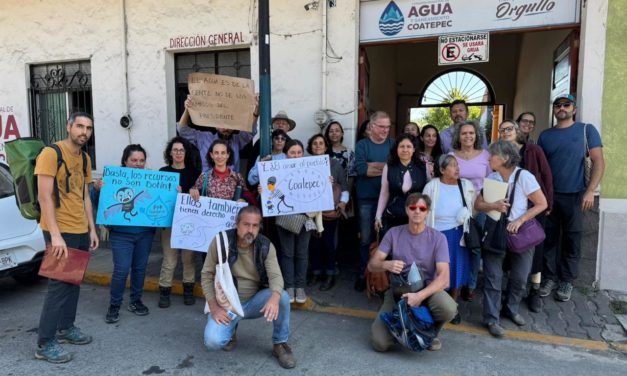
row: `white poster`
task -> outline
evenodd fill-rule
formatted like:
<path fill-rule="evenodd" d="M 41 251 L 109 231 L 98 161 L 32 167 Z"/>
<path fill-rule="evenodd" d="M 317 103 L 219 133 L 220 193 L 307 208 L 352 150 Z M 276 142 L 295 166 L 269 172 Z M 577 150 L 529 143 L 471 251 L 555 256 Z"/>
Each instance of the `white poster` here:
<path fill-rule="evenodd" d="M 259 163 L 259 172 L 260 184 L 262 188 L 261 199 L 262 208 L 264 217 L 268 217 L 328 210 L 332 210 L 334 206 L 332 186 L 330 180 L 330 163 L 328 155 L 269 161 Z"/>
<path fill-rule="evenodd" d="M 440 36 L 438 39 L 438 51 L 439 49 L 438 65 L 465 64 L 487 62 L 489 61 L 489 33 L 477 33 L 461 34 Z"/>
<path fill-rule="evenodd" d="M 360 42 L 364 43 L 389 40 L 405 39 L 461 33 L 533 28 L 560 25 L 578 24 L 580 20 L 580 0 L 399 0 L 395 1 L 380 0 L 360 2 Z"/>
<path fill-rule="evenodd" d="M 218 232 L 236 227 L 236 217 L 240 209 L 248 205 L 246 202 L 239 202 L 214 198 L 200 197 L 199 201 L 194 201 L 189 194 L 178 193 L 177 202 L 175 207 L 172 225 L 171 244 L 172 249 L 183 249 L 201 252 L 207 252 L 211 242 Z"/>

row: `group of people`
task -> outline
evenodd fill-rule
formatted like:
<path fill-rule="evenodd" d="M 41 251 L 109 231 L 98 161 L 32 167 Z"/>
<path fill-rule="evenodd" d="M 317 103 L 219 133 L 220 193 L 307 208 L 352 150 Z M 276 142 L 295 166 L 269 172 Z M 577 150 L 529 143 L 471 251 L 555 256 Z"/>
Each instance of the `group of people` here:
<path fill-rule="evenodd" d="M 169 141 L 163 154 L 165 165 L 159 170 L 180 173 L 179 192 L 188 193 L 194 201 L 203 196 L 249 203 L 237 215 L 236 228 L 228 231 L 228 259 L 246 318 L 264 317 L 273 323 L 273 352 L 282 367 L 291 368 L 297 364 L 288 343 L 290 303 L 307 301 L 306 288 L 318 284 L 321 291 L 332 289 L 336 281 L 339 226 L 351 200 L 359 223 L 359 268 L 354 288 L 362 292 L 366 286 L 365 271 L 404 274 L 415 263 L 427 285 L 423 290 L 403 295 L 410 306 L 427 305 L 439 330 L 446 322 L 460 323 L 456 299 L 475 300 L 479 271 L 483 262 L 483 319 L 490 333 L 498 338 L 504 335 L 499 316 L 505 315 L 518 325 L 526 325 L 517 308 L 526 294 L 531 311 L 541 311 L 541 298 L 556 290 L 555 299 L 568 301 L 577 272 L 580 254 L 582 212 L 591 207 L 604 170 L 601 138 L 594 127 L 575 121 L 575 98 L 569 95 L 557 97 L 552 105 L 557 126 L 543 131 L 536 143 L 531 136 L 536 120 L 532 112 L 525 112 L 516 120 L 506 120 L 499 125 L 499 140 L 488 146 L 483 128 L 468 119 L 468 108 L 464 101 L 454 101 L 450 106 L 452 125 L 441 132 L 433 125 L 418 126 L 411 122 L 393 141 L 389 136 L 392 120 L 381 110 L 371 115 L 354 152 L 343 144 L 344 131 L 340 122 L 332 121 L 322 133 L 311 136 L 306 144 L 289 136 L 297 124 L 282 110 L 272 119 L 272 146 L 270 155 L 259 155 L 258 143 L 251 144 L 256 131 L 257 107 L 252 133 L 226 129 L 200 130 L 189 125 L 189 100 L 177 126 L 178 136 Z M 56 156 L 45 150 L 36 165 L 42 214 L 41 226 L 52 253 L 64 258 L 69 246 L 86 251 L 99 245 L 91 210 L 98 194 L 89 195 L 90 174 L 82 174 L 80 150 L 93 132 L 93 119 L 86 113 L 76 113 L 67 121 L 68 138 L 59 142 L 72 181 L 68 189 L 58 189 L 62 205 L 54 207 L 53 181 L 66 182 L 64 169 L 55 169 Z M 194 304 L 196 252 L 170 248 L 171 228 L 111 226 L 109 230 L 114 265 L 106 323 L 118 322 L 128 273 L 131 281 L 129 311 L 142 316 L 150 312 L 141 300 L 148 257 L 156 231 L 160 231 L 163 259 L 159 282 L 159 308 L 169 308 L 173 277 L 179 252 L 183 263 L 183 300 L 186 305 Z M 263 218 L 260 210 L 258 162 L 303 157 L 307 155 L 330 155 L 330 179 L 334 193 L 334 210 Z M 79 287 L 51 280 L 40 322 L 37 358 L 63 363 L 72 357 L 59 343 L 88 344 L 92 339 L 74 325 Z M 466 247 L 465 237 L 471 221 L 483 227 L 490 211 L 497 211 L 508 218 L 507 230 L 515 234 L 524 223 L 535 217 L 544 226 L 547 235 L 544 244 L 518 253 L 496 254 L 483 249 Z M 209 313 L 203 339 L 207 348 L 230 350 L 235 348 L 237 324 L 242 318 L 218 305 L 214 283 L 218 259 L 216 238 L 209 247 L 201 273 L 201 283 Z M 121 166 L 144 169 L 147 156 L 140 144 L 127 145 L 122 154 Z M 372 345 L 376 351 L 386 351 L 395 342 L 379 318 L 372 324 Z M 485 178 L 508 183 L 508 197 L 494 202 L 485 201 L 482 190 Z M 393 310 L 395 298 L 389 290 L 384 296 L 381 312 Z M 248 174 L 240 171 L 243 150 L 249 149 Z M 584 178 L 584 161 L 587 157 L 592 161 L 588 180 Z M 377 232 L 379 241 L 373 256 L 368 252 Z M 507 287 L 500 286 L 504 272 L 509 274 Z M 436 337 L 430 349 L 438 350 L 442 344 Z M 91 191 L 97 193 L 102 183 L 96 183 Z"/>

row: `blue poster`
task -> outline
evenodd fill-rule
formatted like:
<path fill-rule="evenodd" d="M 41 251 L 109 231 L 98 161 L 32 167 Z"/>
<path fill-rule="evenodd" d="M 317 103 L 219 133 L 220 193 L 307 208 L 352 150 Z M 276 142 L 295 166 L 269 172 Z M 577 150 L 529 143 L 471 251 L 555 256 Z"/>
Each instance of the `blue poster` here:
<path fill-rule="evenodd" d="M 125 226 L 168 227 L 172 225 L 173 213 L 177 196 L 177 187 L 179 183 L 179 173 L 166 172 L 110 166 L 105 166 L 103 172 L 103 185 L 100 192 L 98 209 L 96 218 L 97 224 Z"/>

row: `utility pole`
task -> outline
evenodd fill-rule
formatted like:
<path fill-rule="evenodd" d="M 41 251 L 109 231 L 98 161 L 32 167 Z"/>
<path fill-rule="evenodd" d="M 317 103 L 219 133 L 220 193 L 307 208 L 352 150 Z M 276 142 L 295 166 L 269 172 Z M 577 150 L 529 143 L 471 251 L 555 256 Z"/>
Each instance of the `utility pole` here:
<path fill-rule="evenodd" d="M 259 76 L 260 98 L 260 156 L 265 156 L 271 154 L 271 86 L 270 63 L 270 41 L 269 18 L 269 0 L 259 0 L 259 30 L 258 34 L 259 42 Z"/>

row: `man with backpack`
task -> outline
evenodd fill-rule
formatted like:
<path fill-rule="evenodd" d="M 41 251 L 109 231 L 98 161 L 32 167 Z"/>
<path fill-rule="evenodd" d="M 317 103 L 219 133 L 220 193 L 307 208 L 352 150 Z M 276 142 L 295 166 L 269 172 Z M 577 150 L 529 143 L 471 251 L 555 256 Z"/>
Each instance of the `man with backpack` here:
<path fill-rule="evenodd" d="M 91 180 L 91 161 L 89 156 L 80 149 L 87 143 L 93 132 L 93 118 L 89 114 L 82 112 L 71 113 L 67 123 L 67 138 L 56 143 L 56 147 L 45 147 L 37 158 L 34 172 L 37 177 L 38 198 L 41 214 L 40 224 L 48 247 L 47 251 L 59 259 L 68 258 L 68 247 L 85 251 L 96 250 L 99 244 L 92 213 L 92 206 L 87 185 Z M 50 279 L 40 319 L 38 331 L 38 346 L 35 357 L 53 363 L 65 363 L 73 358 L 60 344 L 65 343 L 80 345 L 91 343 L 92 337 L 83 333 L 74 323 L 80 290 L 80 286 Z M 59 150 L 62 163 L 59 163 Z"/>

